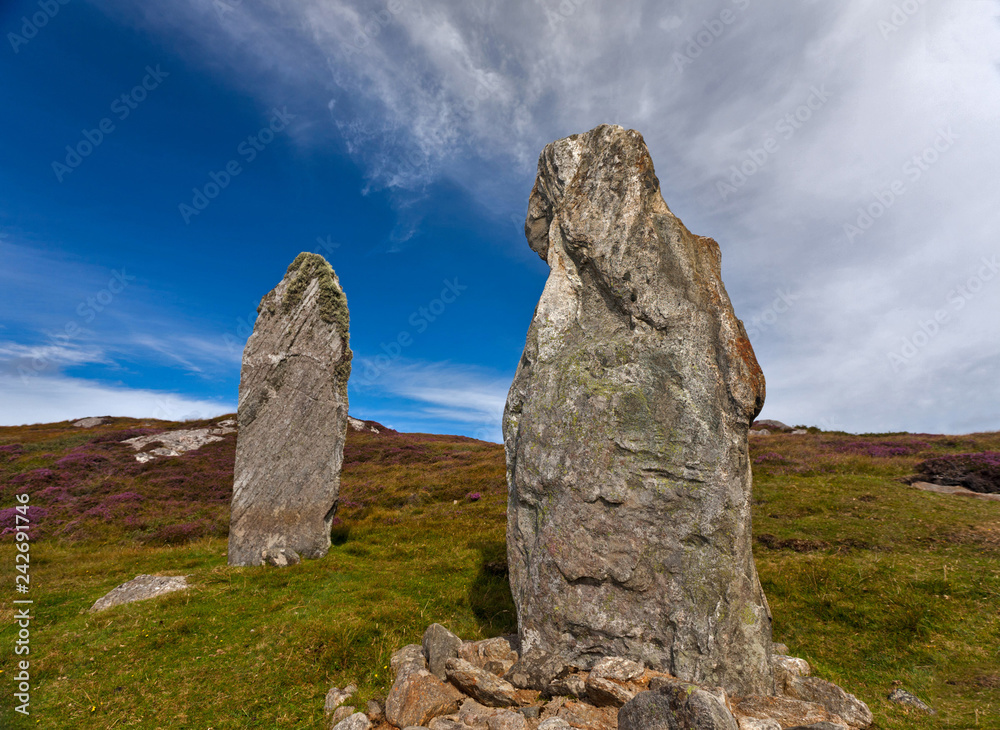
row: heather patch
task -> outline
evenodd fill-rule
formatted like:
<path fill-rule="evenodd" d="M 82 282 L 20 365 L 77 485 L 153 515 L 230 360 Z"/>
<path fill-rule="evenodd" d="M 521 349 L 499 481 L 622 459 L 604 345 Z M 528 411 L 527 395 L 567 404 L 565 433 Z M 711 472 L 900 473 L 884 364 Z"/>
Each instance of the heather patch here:
<path fill-rule="evenodd" d="M 0 446 L 0 461 L 10 461 L 17 458 L 19 456 L 24 453 L 24 447 L 20 444 L 9 444 L 7 445 Z"/>
<path fill-rule="evenodd" d="M 911 455 L 928 448 L 929 444 L 921 441 L 900 442 L 896 441 L 850 441 L 834 445 L 834 450 L 843 453 L 866 456 L 873 458 L 887 458 Z"/>
<path fill-rule="evenodd" d="M 947 486 L 960 486 L 975 492 L 984 493 L 1000 494 L 1000 452 L 989 451 L 978 453 L 953 454 L 927 460 L 917 465 L 916 469 L 920 480 Z"/>

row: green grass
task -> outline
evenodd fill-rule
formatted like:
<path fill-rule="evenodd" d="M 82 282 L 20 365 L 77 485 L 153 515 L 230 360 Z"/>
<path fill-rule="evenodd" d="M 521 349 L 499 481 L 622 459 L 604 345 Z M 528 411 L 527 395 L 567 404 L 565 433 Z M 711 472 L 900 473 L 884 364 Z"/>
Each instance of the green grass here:
<path fill-rule="evenodd" d="M 33 544 L 31 580 L 37 606 L 32 627 L 32 716 L 25 722 L 11 711 L 13 611 L 7 597 L 0 608 L 0 686 L 4 690 L 0 727 L 77 728 L 324 728 L 322 701 L 329 686 L 356 682 L 360 689 L 352 705 L 384 697 L 390 685 L 389 656 L 400 645 L 418 641 L 425 627 L 436 620 L 469 640 L 512 631 L 516 625 L 503 564 L 506 496 L 502 447 L 462 438 L 389 434 L 351 434 L 344 458 L 342 524 L 335 529 L 335 544 L 326 558 L 286 569 L 227 567 L 225 538 L 211 537 L 176 546 L 148 546 L 111 528 L 82 540 L 50 539 Z M 1000 434 L 959 437 L 867 437 L 868 442 L 920 441 L 910 455 L 878 459 L 837 450 L 859 438 L 833 434 L 755 437 L 751 456 L 775 455 L 755 466 L 754 524 L 758 568 L 774 617 L 775 638 L 812 663 L 818 675 L 836 682 L 869 703 L 879 728 L 973 728 L 1000 728 L 1000 503 L 913 491 L 899 482 L 921 459 L 941 453 L 997 449 Z M 113 587 L 141 573 L 189 574 L 192 590 L 91 615 L 85 609 Z M 100 431 L 83 436 L 64 425 L 36 431 L 42 449 L 17 429 L 0 429 L 0 444 L 24 443 L 25 454 L 4 467 L 0 480 L 38 465 L 39 454 L 77 449 Z M 925 717 L 884 700 L 897 681 L 938 709 L 938 717 Z M 0 544 L 5 590 L 13 598 L 13 545 Z M 14 492 L 4 489 L 4 508 Z"/>

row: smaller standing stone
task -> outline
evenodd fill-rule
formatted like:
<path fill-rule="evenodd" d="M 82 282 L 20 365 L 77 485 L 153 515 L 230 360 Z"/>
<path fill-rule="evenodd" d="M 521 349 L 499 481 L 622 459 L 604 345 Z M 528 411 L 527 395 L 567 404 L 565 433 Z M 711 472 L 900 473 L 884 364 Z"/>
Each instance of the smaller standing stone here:
<path fill-rule="evenodd" d="M 348 412 L 347 386 L 353 356 L 349 346 L 349 316 L 346 298 L 334 271 L 322 256 L 304 252 L 290 265 L 282 281 L 262 299 L 252 333 L 244 349 L 239 390 L 238 429 L 228 553 L 229 565 L 291 564 L 292 554 L 310 559 L 324 557 L 331 545 L 330 533 L 338 499 Z"/>
<path fill-rule="evenodd" d="M 154 598 L 172 592 L 183 590 L 189 587 L 185 576 L 166 576 L 140 575 L 135 578 L 117 587 L 94 603 L 89 612 L 99 612 L 123 604 Z"/>

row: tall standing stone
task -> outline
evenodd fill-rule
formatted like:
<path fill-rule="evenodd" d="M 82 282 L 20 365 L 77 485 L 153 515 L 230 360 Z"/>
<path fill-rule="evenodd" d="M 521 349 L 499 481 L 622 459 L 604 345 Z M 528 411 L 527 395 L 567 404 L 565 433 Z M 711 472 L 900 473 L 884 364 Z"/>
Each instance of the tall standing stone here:
<path fill-rule="evenodd" d="M 537 648 L 557 654 L 566 662 L 587 669 L 602 656 L 624 656 L 689 681 L 720 685 L 735 694 L 773 693 L 770 614 L 752 559 L 748 429 L 763 405 L 765 382 L 744 328 L 735 315 L 720 276 L 721 249 L 713 239 L 692 235 L 665 204 L 644 139 L 638 132 L 605 125 L 548 145 L 541 155 L 525 228 L 530 247 L 549 263 L 550 274 L 535 313 L 503 416 L 509 491 L 507 541 L 512 592 L 517 610 L 522 652 Z"/>
<path fill-rule="evenodd" d="M 352 353 L 349 347 L 349 314 L 345 295 L 331 266 L 322 256 L 304 252 L 296 258 L 277 287 L 263 298 L 252 334 L 243 353 L 238 412 L 238 431 L 228 555 L 229 565 L 287 564 L 297 562 L 298 557 L 320 558 L 329 550 L 331 524 L 337 505 L 348 413 L 347 383 L 351 370 Z"/>

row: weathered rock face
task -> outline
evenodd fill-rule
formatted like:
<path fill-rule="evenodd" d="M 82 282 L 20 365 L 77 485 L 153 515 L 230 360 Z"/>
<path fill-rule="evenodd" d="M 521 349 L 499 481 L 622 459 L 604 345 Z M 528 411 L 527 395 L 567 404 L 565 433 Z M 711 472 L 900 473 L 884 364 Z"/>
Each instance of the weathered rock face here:
<path fill-rule="evenodd" d="M 120 605 L 137 601 L 147 600 L 168 593 L 187 589 L 188 585 L 186 576 L 157 576 L 143 574 L 117 587 L 94 603 L 89 612 L 99 612 Z"/>
<path fill-rule="evenodd" d="M 294 564 L 293 552 L 307 558 L 323 557 L 330 547 L 330 530 L 337 503 L 348 410 L 347 384 L 352 359 L 348 336 L 349 316 L 346 299 L 332 267 L 319 255 L 300 253 L 278 286 L 264 297 L 258 309 L 258 318 L 243 353 L 238 414 L 238 432 L 228 556 L 230 565 L 259 565 L 270 556 L 272 564 Z"/>
<path fill-rule="evenodd" d="M 735 316 L 720 276 L 720 249 L 714 240 L 692 235 L 665 205 L 646 145 L 639 133 L 607 125 L 552 143 L 542 152 L 525 228 L 529 244 L 549 265 L 550 271 L 506 405 L 504 431 L 508 473 L 508 561 L 523 653 L 538 648 L 558 654 L 569 664 L 587 669 L 603 656 L 623 656 L 690 681 L 718 685 L 735 694 L 773 693 L 770 616 L 751 555 L 749 428 L 764 403 L 764 380 L 743 326 Z"/>

